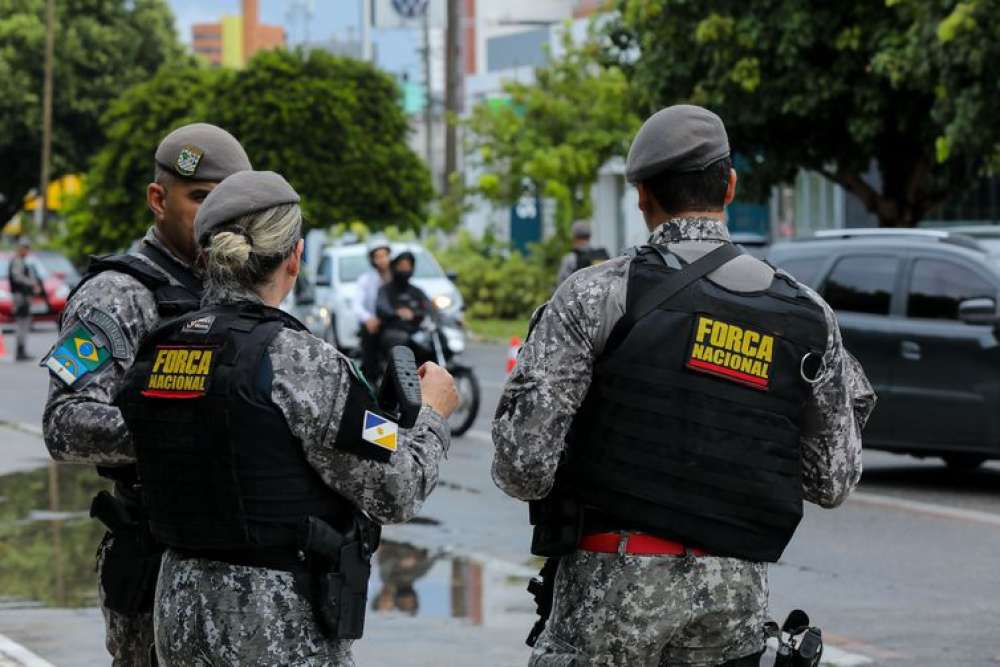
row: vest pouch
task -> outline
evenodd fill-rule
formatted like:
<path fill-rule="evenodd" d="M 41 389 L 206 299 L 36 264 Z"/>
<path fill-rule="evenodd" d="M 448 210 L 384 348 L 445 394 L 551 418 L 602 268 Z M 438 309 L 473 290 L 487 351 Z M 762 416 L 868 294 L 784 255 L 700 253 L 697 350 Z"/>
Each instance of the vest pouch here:
<path fill-rule="evenodd" d="M 162 547 L 156 544 L 149 533 L 148 525 L 137 506 L 132 506 L 102 491 L 93 501 L 91 514 L 102 521 L 112 531 L 105 539 L 109 544 L 105 551 L 100 574 L 100 584 L 105 596 L 104 606 L 127 617 L 152 612 L 156 583 L 163 551 Z"/>
<path fill-rule="evenodd" d="M 575 551 L 582 535 L 583 519 L 582 506 L 574 499 L 562 493 L 551 493 L 547 498 L 529 502 L 529 516 L 533 529 L 531 551 L 532 555 L 551 557 L 566 555 Z"/>

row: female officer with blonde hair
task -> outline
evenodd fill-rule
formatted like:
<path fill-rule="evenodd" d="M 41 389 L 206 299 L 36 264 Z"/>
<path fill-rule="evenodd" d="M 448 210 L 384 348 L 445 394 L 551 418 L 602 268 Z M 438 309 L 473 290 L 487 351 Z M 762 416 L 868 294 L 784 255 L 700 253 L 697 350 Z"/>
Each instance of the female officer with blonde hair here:
<path fill-rule="evenodd" d="M 303 249 L 299 196 L 279 174 L 245 170 L 226 179 L 205 200 L 194 222 L 207 281 L 202 309 L 170 322 L 147 338 L 118 400 L 134 438 L 152 535 L 167 546 L 157 590 L 155 613 L 157 653 L 162 664 L 352 665 L 351 642 L 362 634 L 370 554 L 377 545 L 379 525 L 412 518 L 437 483 L 439 462 L 450 444 L 446 418 L 458 403 L 452 379 L 445 369 L 428 363 L 419 370 L 424 405 L 412 430 L 401 429 L 376 405 L 369 387 L 347 359 L 276 307 L 296 282 Z"/>

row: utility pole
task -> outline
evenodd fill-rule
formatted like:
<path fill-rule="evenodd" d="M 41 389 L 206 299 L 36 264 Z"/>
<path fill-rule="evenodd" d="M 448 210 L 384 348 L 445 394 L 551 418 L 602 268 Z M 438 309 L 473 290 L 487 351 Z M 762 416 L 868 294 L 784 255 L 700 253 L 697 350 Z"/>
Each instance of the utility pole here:
<path fill-rule="evenodd" d="M 47 200 L 50 172 L 52 129 L 53 83 L 55 16 L 55 0 L 47 0 L 46 11 L 46 38 L 44 68 L 44 78 L 42 120 L 42 144 L 39 195 L 36 201 L 35 218 L 36 229 L 40 231 L 44 230 L 46 226 Z"/>
<path fill-rule="evenodd" d="M 430 6 L 424 8 L 423 18 L 423 51 L 422 49 L 426 100 L 424 111 L 425 137 L 425 148 L 428 167 L 433 174 L 434 157 L 433 144 L 433 120 L 432 97 L 431 66 L 430 21 Z"/>
<path fill-rule="evenodd" d="M 446 52 L 445 57 L 446 70 L 445 93 L 445 133 L 445 163 L 442 192 L 448 194 L 450 187 L 450 175 L 457 171 L 457 127 L 454 121 L 459 111 L 459 85 L 461 74 L 460 50 L 461 16 L 460 0 L 447 0 Z"/>

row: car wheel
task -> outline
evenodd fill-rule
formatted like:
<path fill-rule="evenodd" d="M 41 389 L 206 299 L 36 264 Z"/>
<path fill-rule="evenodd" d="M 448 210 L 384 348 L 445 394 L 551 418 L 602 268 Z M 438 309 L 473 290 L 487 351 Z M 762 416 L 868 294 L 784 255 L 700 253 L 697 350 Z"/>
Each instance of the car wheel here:
<path fill-rule="evenodd" d="M 981 464 L 987 460 L 987 457 L 971 454 L 950 454 L 942 457 L 946 465 L 953 470 L 962 470 L 969 471 L 978 468 Z"/>

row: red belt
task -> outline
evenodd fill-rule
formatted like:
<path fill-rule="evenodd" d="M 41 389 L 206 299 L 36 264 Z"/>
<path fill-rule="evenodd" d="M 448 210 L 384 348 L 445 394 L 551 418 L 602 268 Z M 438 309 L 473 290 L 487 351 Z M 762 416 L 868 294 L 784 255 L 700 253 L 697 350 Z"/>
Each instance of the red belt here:
<path fill-rule="evenodd" d="M 693 556 L 704 556 L 708 555 L 703 549 L 691 548 L 677 542 L 642 533 L 630 532 L 619 533 L 609 532 L 586 535 L 582 537 L 579 543 L 579 549 L 592 552 L 611 553 L 621 553 L 633 555 L 664 555 L 681 556 L 689 554 Z"/>

